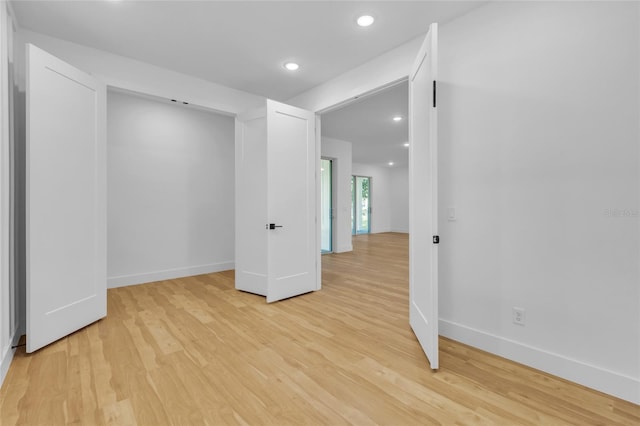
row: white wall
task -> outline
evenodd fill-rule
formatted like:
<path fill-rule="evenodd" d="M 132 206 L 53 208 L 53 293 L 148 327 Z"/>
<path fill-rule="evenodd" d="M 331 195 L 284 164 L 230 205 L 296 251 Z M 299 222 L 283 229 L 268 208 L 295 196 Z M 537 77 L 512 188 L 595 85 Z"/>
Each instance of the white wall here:
<path fill-rule="evenodd" d="M 640 211 L 639 105 L 639 4 L 627 2 L 501 2 L 486 5 L 440 27 L 440 89 L 441 247 L 441 334 L 640 404 Z M 376 59 L 290 100 L 300 107 L 321 109 L 347 99 L 353 91 L 391 82 L 399 74 L 387 72 L 388 81 L 382 83 Z M 408 70 L 420 43 L 410 43 L 388 53 L 384 69 Z M 526 308 L 526 326 L 515 326 L 510 318 L 513 305 Z M 446 220 L 446 207 L 456 206 L 458 219 L 454 223 Z M 620 210 L 632 217 L 615 217 Z"/>
<path fill-rule="evenodd" d="M 108 95 L 107 142 L 108 161 L 108 285 L 114 287 L 231 269 L 234 265 L 234 119 L 174 103 L 109 91 Z"/>
<path fill-rule="evenodd" d="M 408 168 L 394 168 L 389 168 L 390 205 L 390 228 L 392 232 L 409 233 L 409 203 L 408 180 Z"/>
<path fill-rule="evenodd" d="M 371 207 L 371 224 L 370 233 L 391 232 L 391 199 L 390 168 L 366 164 L 352 163 L 352 175 L 371 177 L 370 187 Z"/>
<path fill-rule="evenodd" d="M 350 181 L 352 173 L 352 147 L 351 142 L 344 141 L 330 138 L 322 137 L 321 142 L 321 157 L 333 159 L 334 179 L 334 206 L 335 210 L 333 251 L 337 253 L 342 252 L 352 251 L 351 220 L 351 185 Z"/>
<path fill-rule="evenodd" d="M 94 75 L 109 86 L 143 94 L 152 95 L 167 99 L 176 99 L 226 113 L 237 113 L 245 111 L 263 103 L 265 98 L 245 92 L 233 89 L 204 80 L 96 49 L 26 30 L 20 28 L 18 35 L 20 43 L 31 43 L 84 71 Z M 24 61 L 18 60 L 21 67 Z"/>
<path fill-rule="evenodd" d="M 440 311 L 445 335 L 633 401 L 640 403 L 640 250 L 639 77 L 639 16 L 637 3 L 570 2 L 566 3 L 492 3 L 442 27 L 440 38 L 440 151 L 441 279 Z M 514 305 L 526 309 L 526 326 L 513 325 L 511 316 Z M 446 221 L 446 206 L 457 207 L 457 222 Z M 634 217 L 613 217 L 608 210 L 621 209 Z"/>

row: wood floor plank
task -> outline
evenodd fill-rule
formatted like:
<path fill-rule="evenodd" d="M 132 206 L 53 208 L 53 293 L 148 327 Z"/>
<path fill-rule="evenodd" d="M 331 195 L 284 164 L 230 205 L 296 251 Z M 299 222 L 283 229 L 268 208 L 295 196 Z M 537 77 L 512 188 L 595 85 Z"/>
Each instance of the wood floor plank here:
<path fill-rule="evenodd" d="M 102 408 L 106 426 L 132 426 L 137 424 L 133 408 L 129 399 L 125 399 Z"/>
<path fill-rule="evenodd" d="M 323 256 L 323 290 L 268 305 L 263 297 L 234 290 L 233 271 L 112 289 L 108 293 L 108 317 L 30 355 L 19 347 L 0 393 L 0 425 L 219 425 L 228 424 L 251 425 L 447 425 L 451 424 L 556 425 L 640 425 L 640 407 L 442 337 L 439 370 L 433 373 L 408 323 L 408 240 L 405 234 L 386 233 L 354 237 L 354 252 Z"/>

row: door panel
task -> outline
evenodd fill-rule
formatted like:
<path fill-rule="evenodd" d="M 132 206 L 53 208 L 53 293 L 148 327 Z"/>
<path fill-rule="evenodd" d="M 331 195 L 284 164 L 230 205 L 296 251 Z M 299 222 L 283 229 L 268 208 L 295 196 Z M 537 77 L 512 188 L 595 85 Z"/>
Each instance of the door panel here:
<path fill-rule="evenodd" d="M 236 239 L 235 252 L 235 283 L 236 289 L 266 296 L 267 292 L 267 241 L 268 235 L 265 229 L 265 225 L 268 220 L 267 205 L 267 164 L 266 160 L 267 152 L 267 127 L 266 108 L 261 109 L 245 114 L 240 114 L 236 120 L 235 136 L 236 140 L 236 171 L 235 226 Z"/>
<path fill-rule="evenodd" d="M 439 367 L 438 345 L 438 246 L 432 242 L 434 236 L 438 234 L 437 149 L 437 109 L 434 100 L 434 84 L 437 80 L 437 26 L 434 22 L 430 28 L 409 77 L 410 155 L 409 174 L 410 210 L 410 324 L 428 359 L 433 370 Z"/>
<path fill-rule="evenodd" d="M 27 136 L 26 151 L 27 173 L 26 191 L 27 263 L 27 352 L 32 352 L 70 333 L 106 316 L 106 95 L 105 86 L 90 76 L 74 68 L 32 45 L 27 45 Z"/>
<path fill-rule="evenodd" d="M 267 101 L 268 131 L 268 202 L 269 222 L 283 227 L 268 231 L 268 246 L 269 256 L 268 263 L 269 271 L 267 303 L 316 290 L 316 261 L 319 245 L 316 239 L 316 171 L 319 161 L 316 157 L 315 115 L 311 112 L 272 101 Z"/>

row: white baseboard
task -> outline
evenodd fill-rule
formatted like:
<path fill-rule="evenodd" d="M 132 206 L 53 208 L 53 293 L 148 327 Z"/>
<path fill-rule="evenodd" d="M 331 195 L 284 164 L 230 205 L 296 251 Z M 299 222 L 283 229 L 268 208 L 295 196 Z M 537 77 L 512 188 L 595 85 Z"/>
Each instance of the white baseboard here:
<path fill-rule="evenodd" d="M 398 233 L 402 233 L 407 234 L 409 233 L 408 229 L 395 229 L 391 228 L 393 229 L 389 232 Z"/>
<path fill-rule="evenodd" d="M 440 319 L 439 324 L 440 335 L 537 369 L 585 386 L 640 405 L 640 379 L 628 376 L 544 350 L 499 336 L 446 320 Z"/>
<path fill-rule="evenodd" d="M 190 276 L 217 272 L 234 269 L 235 265 L 234 261 L 227 261 L 211 264 L 187 267 L 170 269 L 159 271 L 137 274 L 108 277 L 107 282 L 108 288 L 114 288 L 126 286 L 178 278 Z"/>
<path fill-rule="evenodd" d="M 335 248 L 334 253 L 338 253 L 354 251 L 352 245 L 342 245 L 344 246 L 337 247 Z"/>
<path fill-rule="evenodd" d="M 10 340 L 10 343 L 2 354 L 2 359 L 0 363 L 0 387 L 1 387 L 5 379 L 14 356 L 16 349 L 12 348 L 13 346 L 17 345 L 21 335 L 16 330 Z"/>
<path fill-rule="evenodd" d="M 384 233 L 392 232 L 391 229 L 392 228 L 379 228 L 381 229 L 376 228 L 374 231 L 373 228 L 370 232 L 371 234 Z"/>

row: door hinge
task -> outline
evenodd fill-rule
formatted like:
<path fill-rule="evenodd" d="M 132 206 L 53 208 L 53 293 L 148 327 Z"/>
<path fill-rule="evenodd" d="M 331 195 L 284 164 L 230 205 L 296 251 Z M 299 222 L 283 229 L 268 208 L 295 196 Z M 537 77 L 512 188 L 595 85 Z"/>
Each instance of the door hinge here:
<path fill-rule="evenodd" d="M 436 105 L 436 99 L 437 85 L 435 79 L 433 82 L 433 106 L 435 109 Z"/>
<path fill-rule="evenodd" d="M 437 235 L 433 236 L 433 244 L 439 244 L 439 237 L 440 236 Z"/>

